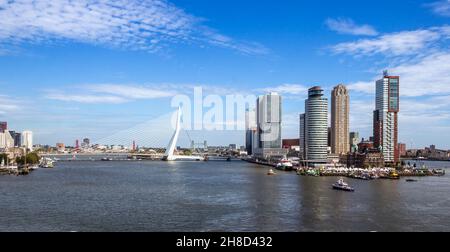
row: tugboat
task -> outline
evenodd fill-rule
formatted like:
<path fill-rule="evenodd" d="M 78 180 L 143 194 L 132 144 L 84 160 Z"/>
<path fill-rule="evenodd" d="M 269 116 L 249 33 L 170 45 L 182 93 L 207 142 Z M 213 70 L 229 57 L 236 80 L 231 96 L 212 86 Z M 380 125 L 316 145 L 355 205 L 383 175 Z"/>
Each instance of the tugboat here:
<path fill-rule="evenodd" d="M 272 176 L 270 175 L 276 175 L 276 174 L 273 169 L 270 169 L 267 174 L 268 175 Z"/>
<path fill-rule="evenodd" d="M 355 189 L 351 187 L 346 183 L 345 183 L 343 179 L 338 180 L 336 183 L 335 182 L 332 186 L 333 189 L 337 190 L 348 191 L 353 192 L 354 190 Z"/>
<path fill-rule="evenodd" d="M 390 172 L 387 177 L 388 179 L 392 179 L 397 180 L 395 179 L 400 179 L 400 177 L 398 173 L 394 170 Z"/>

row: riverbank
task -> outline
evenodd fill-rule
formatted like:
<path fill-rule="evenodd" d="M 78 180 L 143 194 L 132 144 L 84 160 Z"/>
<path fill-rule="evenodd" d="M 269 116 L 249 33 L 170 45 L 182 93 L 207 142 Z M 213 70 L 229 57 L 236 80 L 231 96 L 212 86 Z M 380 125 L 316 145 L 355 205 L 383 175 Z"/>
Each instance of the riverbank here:
<path fill-rule="evenodd" d="M 438 176 L 445 176 L 445 169 L 430 169 L 424 168 L 418 169 L 408 168 L 400 170 L 395 170 L 397 169 L 387 167 L 383 168 L 372 168 L 368 169 L 358 168 L 346 168 L 342 167 L 336 168 L 302 168 L 297 165 L 294 169 L 297 173 L 297 175 L 311 176 L 336 177 L 345 177 L 368 180 L 372 179 L 385 178 L 389 178 L 393 177 L 389 174 L 395 173 L 402 177 L 415 177 Z M 270 162 L 252 159 L 241 159 L 244 161 L 255 164 L 272 167 L 277 167 L 276 163 L 270 163 Z"/>

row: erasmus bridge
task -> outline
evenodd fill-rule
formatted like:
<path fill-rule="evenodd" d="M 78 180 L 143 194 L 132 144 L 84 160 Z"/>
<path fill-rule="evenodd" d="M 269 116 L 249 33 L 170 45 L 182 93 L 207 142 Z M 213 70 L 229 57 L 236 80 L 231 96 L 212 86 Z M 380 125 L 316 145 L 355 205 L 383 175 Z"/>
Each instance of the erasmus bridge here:
<path fill-rule="evenodd" d="M 134 125 L 133 127 L 116 132 L 95 141 L 97 143 L 101 145 L 123 145 L 123 143 L 130 143 L 136 141 L 141 145 L 139 149 L 144 151 L 139 151 L 130 155 L 137 158 L 148 159 L 147 158 L 168 161 L 201 161 L 206 159 L 204 154 L 194 154 L 201 151 L 195 148 L 192 151 L 194 155 L 178 155 L 177 145 L 187 145 L 193 142 L 190 135 L 186 130 L 182 129 L 181 119 L 182 117 L 182 110 L 179 106 L 176 112 L 167 114 L 139 124 Z M 168 126 L 173 119 L 175 119 L 173 126 Z M 198 137 L 205 137 L 203 133 L 198 133 Z M 145 144 L 146 147 L 142 148 Z M 195 138 L 195 132 L 193 132 Z"/>
<path fill-rule="evenodd" d="M 181 128 L 181 109 L 179 106 L 177 113 L 176 120 L 175 131 L 166 149 L 166 152 L 164 153 L 163 160 L 167 161 L 188 160 L 193 160 L 197 161 L 204 160 L 205 158 L 201 156 L 190 156 L 174 155 Z"/>

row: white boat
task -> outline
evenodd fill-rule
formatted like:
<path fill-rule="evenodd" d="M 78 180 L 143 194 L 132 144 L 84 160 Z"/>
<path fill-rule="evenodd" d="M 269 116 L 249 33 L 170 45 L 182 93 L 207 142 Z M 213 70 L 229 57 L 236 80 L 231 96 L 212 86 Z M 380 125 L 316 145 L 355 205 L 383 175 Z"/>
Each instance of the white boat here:
<path fill-rule="evenodd" d="M 283 159 L 278 163 L 277 163 L 276 167 L 277 169 L 286 170 L 293 170 L 293 166 L 292 162 L 291 162 L 287 159 Z"/>
<path fill-rule="evenodd" d="M 332 186 L 332 188 L 336 190 L 349 191 L 353 192 L 354 190 L 354 188 L 353 188 L 346 183 L 343 179 L 338 180 L 336 183 L 335 182 Z"/>
<path fill-rule="evenodd" d="M 40 160 L 39 164 L 39 168 L 54 168 L 54 164 L 53 163 L 54 161 L 50 158 L 46 157 L 42 157 Z"/>

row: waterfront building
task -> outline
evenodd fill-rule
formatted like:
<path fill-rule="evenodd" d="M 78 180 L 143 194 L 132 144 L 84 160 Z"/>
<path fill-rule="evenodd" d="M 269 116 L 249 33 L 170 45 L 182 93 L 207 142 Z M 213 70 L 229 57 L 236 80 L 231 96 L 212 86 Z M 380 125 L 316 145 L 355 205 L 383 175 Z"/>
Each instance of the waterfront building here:
<path fill-rule="evenodd" d="M 281 134 L 282 114 L 282 97 L 273 91 L 272 93 L 258 97 L 257 101 L 256 114 L 257 130 L 255 135 L 256 139 L 256 146 L 253 150 L 254 157 L 265 159 L 274 159 L 284 157 L 288 152 L 282 148 Z"/>
<path fill-rule="evenodd" d="M 65 150 L 65 144 L 63 143 L 57 143 L 56 146 L 58 152 L 63 153 Z"/>
<path fill-rule="evenodd" d="M 299 157 L 301 160 L 305 160 L 306 158 L 306 139 L 305 141 L 306 133 L 306 127 L 305 123 L 306 117 L 305 113 L 301 114 L 300 113 L 299 128 Z"/>
<path fill-rule="evenodd" d="M 22 134 L 22 146 L 31 151 L 33 150 L 33 135 L 32 131 L 23 131 Z"/>
<path fill-rule="evenodd" d="M 14 147 L 20 147 L 22 143 L 21 138 L 21 133 L 13 131 L 9 131 L 11 136 L 14 140 Z"/>
<path fill-rule="evenodd" d="M 88 138 L 84 138 L 82 143 L 82 147 L 87 148 L 90 146 L 90 139 Z"/>
<path fill-rule="evenodd" d="M 346 154 L 350 151 L 349 136 L 349 93 L 347 89 L 344 85 L 340 84 L 334 88 L 331 94 L 331 153 L 340 155 L 342 154 Z"/>
<path fill-rule="evenodd" d="M 0 133 L 4 133 L 4 131 L 6 131 L 8 127 L 7 126 L 7 122 L 2 122 L 4 121 L 0 122 Z"/>
<path fill-rule="evenodd" d="M 407 152 L 406 154 L 406 144 L 402 143 L 400 143 L 398 144 L 399 156 L 402 157 L 406 156 Z"/>
<path fill-rule="evenodd" d="M 305 151 L 306 156 L 305 159 L 312 165 L 327 163 L 328 131 L 328 99 L 323 97 L 323 89 L 318 86 L 308 89 L 308 98 L 305 102 Z"/>
<path fill-rule="evenodd" d="M 298 139 L 283 139 L 282 142 L 282 147 L 285 149 L 298 149 L 300 144 L 300 140 Z"/>
<path fill-rule="evenodd" d="M 361 142 L 358 145 L 358 151 L 362 153 L 363 153 L 369 150 L 374 148 L 374 142 L 370 140 L 366 140 L 363 138 Z"/>
<path fill-rule="evenodd" d="M 340 162 L 347 165 L 347 167 L 365 168 L 384 167 L 385 165 L 383 154 L 378 150 L 376 149 L 370 149 L 363 153 L 356 152 L 341 156 L 341 158 Z"/>
<path fill-rule="evenodd" d="M 383 78 L 376 82 L 376 106 L 373 117 L 374 137 L 374 147 L 380 150 L 383 154 L 386 163 L 397 163 L 399 160 L 398 137 L 398 123 L 399 101 L 399 76 L 389 76 L 385 70 Z"/>
<path fill-rule="evenodd" d="M 256 122 L 256 113 L 255 109 L 248 109 L 246 110 L 245 119 L 245 125 L 246 133 L 245 131 L 246 136 L 245 147 L 248 155 L 252 155 L 253 154 L 254 140 L 257 127 Z"/>
<path fill-rule="evenodd" d="M 0 133 L 0 148 L 3 149 L 13 148 L 14 146 L 14 140 L 9 131 L 5 129 L 1 132 Z"/>
<path fill-rule="evenodd" d="M 350 132 L 349 136 L 350 152 L 352 152 L 353 153 L 358 151 L 358 143 L 360 142 L 359 137 L 359 133 L 357 132 Z"/>

